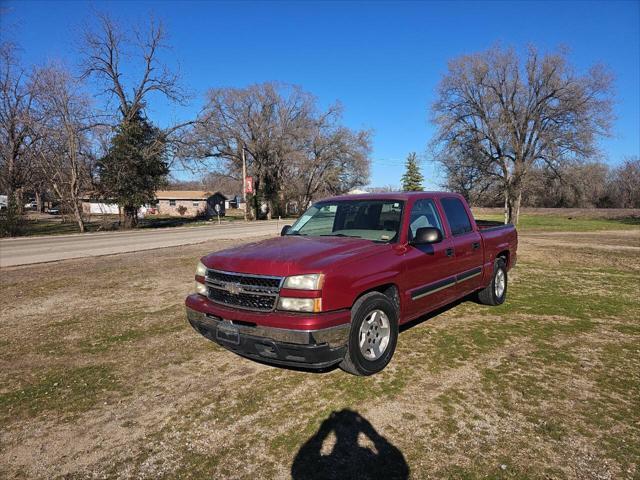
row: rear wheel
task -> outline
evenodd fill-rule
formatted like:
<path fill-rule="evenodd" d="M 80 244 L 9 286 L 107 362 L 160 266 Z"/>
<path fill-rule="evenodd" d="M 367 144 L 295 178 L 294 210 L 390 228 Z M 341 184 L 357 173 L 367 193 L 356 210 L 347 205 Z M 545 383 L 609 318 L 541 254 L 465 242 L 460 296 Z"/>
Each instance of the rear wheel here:
<path fill-rule="evenodd" d="M 344 371 L 361 376 L 374 374 L 382 370 L 390 361 L 396 348 L 398 333 L 398 317 L 397 310 L 390 298 L 380 292 L 371 292 L 360 297 L 355 303 L 352 309 L 352 319 L 346 354 L 340 366 Z"/>
<path fill-rule="evenodd" d="M 487 305 L 495 306 L 504 303 L 507 291 L 507 272 L 506 263 L 503 258 L 498 258 L 494 264 L 494 269 L 491 281 L 488 286 L 478 292 L 478 299 L 480 303 Z"/>

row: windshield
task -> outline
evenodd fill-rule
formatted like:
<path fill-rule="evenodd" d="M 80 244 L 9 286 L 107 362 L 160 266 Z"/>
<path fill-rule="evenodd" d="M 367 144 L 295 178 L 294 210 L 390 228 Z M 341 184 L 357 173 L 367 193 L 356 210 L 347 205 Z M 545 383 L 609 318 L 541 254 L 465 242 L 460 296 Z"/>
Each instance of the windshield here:
<path fill-rule="evenodd" d="M 287 233 L 287 235 L 332 236 L 340 236 L 361 238 L 378 242 L 392 242 L 397 239 L 402 216 L 403 201 L 393 200 L 346 200 L 331 202 L 321 202 L 312 206 L 298 219 Z"/>

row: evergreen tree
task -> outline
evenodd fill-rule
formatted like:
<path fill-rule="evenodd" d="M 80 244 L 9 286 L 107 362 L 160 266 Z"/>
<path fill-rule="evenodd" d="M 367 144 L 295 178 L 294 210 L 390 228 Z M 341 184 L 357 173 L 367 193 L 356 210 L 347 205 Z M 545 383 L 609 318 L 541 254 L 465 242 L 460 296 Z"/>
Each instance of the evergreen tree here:
<path fill-rule="evenodd" d="M 166 158 L 166 145 L 164 137 L 161 131 L 155 127 L 138 111 L 128 120 L 124 120 L 119 126 L 116 134 L 113 138 L 107 154 L 97 162 L 97 168 L 101 193 L 104 198 L 114 200 L 122 207 L 125 214 L 124 228 L 130 228 L 137 225 L 137 214 L 139 207 L 155 201 L 155 191 L 166 184 L 169 168 Z"/>
<path fill-rule="evenodd" d="M 403 191 L 423 191 L 424 189 L 422 183 L 424 179 L 421 173 L 418 164 L 416 152 L 411 152 L 407 158 L 405 165 L 405 172 L 402 178 L 402 185 Z"/>

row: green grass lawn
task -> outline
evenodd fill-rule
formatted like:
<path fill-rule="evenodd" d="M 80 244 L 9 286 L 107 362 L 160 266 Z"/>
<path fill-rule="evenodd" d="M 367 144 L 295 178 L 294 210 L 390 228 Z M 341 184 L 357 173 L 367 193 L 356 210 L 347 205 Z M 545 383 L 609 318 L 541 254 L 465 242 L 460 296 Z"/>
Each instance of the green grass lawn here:
<path fill-rule="evenodd" d="M 69 218 L 64 223 L 58 215 L 53 217 L 36 219 L 28 218 L 23 221 L 20 227 L 20 236 L 38 236 L 72 234 L 79 233 L 78 226 L 74 220 Z M 193 227 L 217 224 L 217 218 L 208 220 L 186 217 L 174 217 L 163 215 L 152 215 L 140 220 L 139 229 L 182 227 Z M 85 221 L 85 228 L 87 233 L 109 231 L 115 231 L 119 229 L 119 220 L 117 215 L 107 215 L 103 216 L 93 216 Z M 219 219 L 224 223 L 243 221 L 243 218 L 235 216 L 226 216 Z"/>
<path fill-rule="evenodd" d="M 77 223 L 70 219 L 63 223 L 60 217 L 56 217 L 35 219 L 24 219 L 19 227 L 19 236 L 35 236 L 58 235 L 79 233 L 78 227 Z M 87 232 L 106 231 L 114 229 L 112 220 L 107 218 L 100 220 L 87 221 L 85 225 Z"/>
<path fill-rule="evenodd" d="M 522 231 L 568 231 L 579 232 L 594 231 L 635 229 L 640 228 L 640 217 L 632 217 L 611 219 L 599 218 L 572 217 L 560 215 L 550 215 L 522 214 L 520 218 L 517 228 Z M 504 221 L 503 215 L 491 215 L 483 214 L 476 217 L 482 220 Z"/>

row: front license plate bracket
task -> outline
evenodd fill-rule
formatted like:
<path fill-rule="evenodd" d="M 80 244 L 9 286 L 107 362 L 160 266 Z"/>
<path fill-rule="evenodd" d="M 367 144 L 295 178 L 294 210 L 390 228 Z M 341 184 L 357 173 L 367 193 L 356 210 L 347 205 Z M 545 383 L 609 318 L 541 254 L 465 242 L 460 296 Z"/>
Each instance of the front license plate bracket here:
<path fill-rule="evenodd" d="M 238 328 L 234 325 L 227 322 L 220 322 L 216 331 L 216 338 L 219 340 L 230 343 L 235 345 L 239 345 L 240 341 L 239 333 Z"/>

